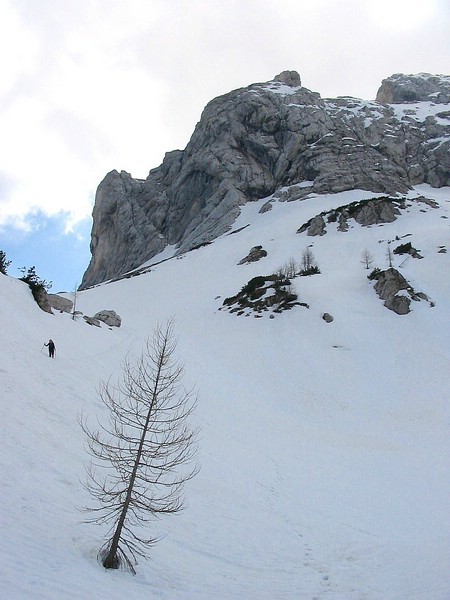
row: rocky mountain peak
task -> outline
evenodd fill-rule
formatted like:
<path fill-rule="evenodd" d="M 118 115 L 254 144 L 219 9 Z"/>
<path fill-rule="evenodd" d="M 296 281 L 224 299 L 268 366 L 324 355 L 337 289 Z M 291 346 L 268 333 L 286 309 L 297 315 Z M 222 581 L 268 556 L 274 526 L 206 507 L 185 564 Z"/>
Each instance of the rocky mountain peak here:
<path fill-rule="evenodd" d="M 435 187 L 450 185 L 450 107 L 445 104 L 450 102 L 450 77 L 427 75 L 395 75 L 383 81 L 375 103 L 348 97 L 326 99 L 302 86 L 297 71 L 283 71 L 271 81 L 232 91 L 208 103 L 185 149 L 167 153 L 161 166 L 151 170 L 146 180 L 133 179 L 128 173 L 113 171 L 99 184 L 94 208 L 91 241 L 92 259 L 82 281 L 82 288 L 114 278 L 140 266 L 170 245 L 180 253 L 210 241 L 229 230 L 240 211 L 240 206 L 247 202 L 269 197 L 284 200 L 299 200 L 311 194 L 333 193 L 356 189 L 388 194 L 404 193 L 414 185 L 425 182 Z M 396 103 L 413 102 L 417 102 L 406 107 Z"/>
<path fill-rule="evenodd" d="M 291 71 L 287 70 L 281 73 L 274 78 L 274 82 L 279 82 L 287 85 L 291 87 L 301 87 L 301 81 L 299 73 L 295 70 Z"/>

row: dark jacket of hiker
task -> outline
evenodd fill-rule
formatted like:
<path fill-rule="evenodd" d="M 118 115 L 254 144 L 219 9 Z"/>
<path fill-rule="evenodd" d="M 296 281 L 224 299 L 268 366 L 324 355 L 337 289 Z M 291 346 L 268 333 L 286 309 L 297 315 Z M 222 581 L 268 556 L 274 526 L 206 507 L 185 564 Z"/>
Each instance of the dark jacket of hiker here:
<path fill-rule="evenodd" d="M 49 353 L 49 357 L 54 358 L 55 352 L 55 345 L 52 339 L 51 338 L 47 344 L 43 344 L 47 347 L 48 347 Z"/>

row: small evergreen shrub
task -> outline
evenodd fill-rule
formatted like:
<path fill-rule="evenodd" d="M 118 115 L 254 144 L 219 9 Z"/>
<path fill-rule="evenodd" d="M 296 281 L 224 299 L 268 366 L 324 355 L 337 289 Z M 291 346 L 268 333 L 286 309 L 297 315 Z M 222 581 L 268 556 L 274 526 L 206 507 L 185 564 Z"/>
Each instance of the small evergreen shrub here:
<path fill-rule="evenodd" d="M 266 278 L 262 276 L 257 276 L 252 279 L 242 288 L 241 293 L 251 297 L 253 293 L 264 285 Z"/>
<path fill-rule="evenodd" d="M 7 275 L 7 269 L 11 263 L 11 261 L 7 260 L 5 252 L 2 250 L 0 250 L 0 273 Z"/>
<path fill-rule="evenodd" d="M 23 266 L 20 270 L 22 273 L 22 277 L 18 278 L 28 284 L 35 300 L 38 302 L 39 297 L 43 294 L 41 293 L 48 290 L 52 287 L 52 282 L 48 282 L 37 275 L 35 269 L 35 265 L 27 269 Z"/>
<path fill-rule="evenodd" d="M 299 274 L 301 275 L 299 276 L 305 276 L 317 274 L 320 274 L 321 272 L 318 266 L 314 265 L 306 269 L 302 269 Z"/>
<path fill-rule="evenodd" d="M 400 255 L 402 254 L 411 253 L 412 249 L 412 245 L 411 242 L 406 242 L 408 243 L 402 244 L 400 245 L 393 250 L 393 253 L 396 254 Z"/>
<path fill-rule="evenodd" d="M 380 276 L 381 272 L 381 269 L 377 267 L 373 269 L 371 273 L 367 276 L 369 280 L 378 280 Z"/>
<path fill-rule="evenodd" d="M 269 311 L 278 313 L 298 305 L 307 306 L 297 301 L 297 294 L 293 293 L 290 280 L 283 274 L 273 274 L 266 276 L 258 276 L 250 280 L 241 290 L 236 296 L 226 298 L 223 302 L 223 306 L 227 308 L 230 312 L 239 315 L 252 313 L 256 316 L 261 316 L 261 313 Z"/>

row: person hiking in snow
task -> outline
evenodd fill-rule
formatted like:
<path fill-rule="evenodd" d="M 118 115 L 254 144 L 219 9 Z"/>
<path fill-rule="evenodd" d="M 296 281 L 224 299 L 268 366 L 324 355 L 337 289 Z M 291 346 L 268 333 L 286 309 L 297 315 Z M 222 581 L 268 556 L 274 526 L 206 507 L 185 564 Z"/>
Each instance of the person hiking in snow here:
<path fill-rule="evenodd" d="M 54 358 L 55 354 L 55 345 L 52 339 L 49 339 L 49 341 L 46 345 L 45 343 L 44 346 L 48 347 L 49 355 L 49 357 Z"/>

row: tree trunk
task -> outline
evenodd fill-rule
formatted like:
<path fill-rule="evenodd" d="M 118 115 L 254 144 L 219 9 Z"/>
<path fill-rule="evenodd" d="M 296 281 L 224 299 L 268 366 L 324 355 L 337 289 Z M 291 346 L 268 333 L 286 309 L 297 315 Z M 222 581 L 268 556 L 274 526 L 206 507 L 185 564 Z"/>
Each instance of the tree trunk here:
<path fill-rule="evenodd" d="M 137 454 L 131 475 L 129 484 L 127 489 L 127 493 L 120 516 L 118 520 L 114 535 L 112 539 L 110 548 L 107 555 L 103 561 L 103 566 L 107 569 L 118 569 L 120 565 L 120 559 L 117 553 L 123 527 L 128 510 L 131 501 L 131 497 L 139 465 L 151 415 L 158 395 L 158 388 L 162 369 L 165 359 L 167 340 L 165 340 L 159 357 L 157 376 L 156 376 L 152 399 L 147 415 L 146 421 L 143 429 Z"/>

